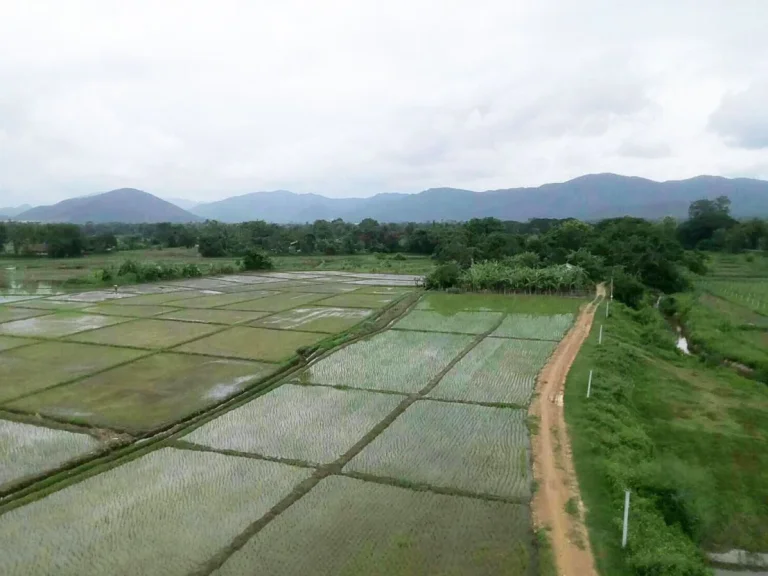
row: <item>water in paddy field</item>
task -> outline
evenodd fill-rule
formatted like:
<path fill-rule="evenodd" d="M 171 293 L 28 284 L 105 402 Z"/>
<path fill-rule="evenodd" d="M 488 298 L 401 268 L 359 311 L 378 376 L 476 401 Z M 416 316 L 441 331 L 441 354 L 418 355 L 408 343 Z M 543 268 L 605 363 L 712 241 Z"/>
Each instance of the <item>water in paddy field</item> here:
<path fill-rule="evenodd" d="M 25 281 L 23 271 L 19 270 L 13 266 L 8 266 L 0 269 L 0 297 L 7 296 L 48 296 L 60 293 L 51 282 L 33 281 Z"/>

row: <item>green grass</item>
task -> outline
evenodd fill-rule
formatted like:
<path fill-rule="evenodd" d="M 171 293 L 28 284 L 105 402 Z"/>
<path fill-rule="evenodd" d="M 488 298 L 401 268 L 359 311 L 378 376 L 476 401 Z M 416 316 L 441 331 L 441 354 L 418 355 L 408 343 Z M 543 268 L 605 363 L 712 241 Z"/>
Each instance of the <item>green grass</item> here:
<path fill-rule="evenodd" d="M 676 295 L 680 318 L 686 330 L 690 346 L 710 356 L 712 363 L 719 363 L 724 359 L 740 363 L 758 371 L 757 377 L 763 379 L 768 378 L 768 335 L 761 317 L 755 318 L 752 322 L 746 315 L 751 313 L 729 303 L 710 296 L 693 293 Z M 763 320 L 768 321 L 768 316 Z"/>
<path fill-rule="evenodd" d="M 267 376 L 275 371 L 275 365 L 230 360 L 201 356 L 168 353 L 154 355 L 73 383 L 47 390 L 11 403 L 11 407 L 33 413 L 39 413 L 78 422 L 130 431 L 147 431 L 166 425 L 235 394 L 251 383 Z"/>
<path fill-rule="evenodd" d="M 315 344 L 324 338 L 323 334 L 296 331 L 274 330 L 251 327 L 236 326 L 225 331 L 179 347 L 178 351 L 200 354 L 275 362 L 285 361 L 296 355 L 297 349 Z"/>
<path fill-rule="evenodd" d="M 536 377 L 555 348 L 555 342 L 514 340 L 501 338 L 486 338 L 457 363 L 441 380 L 439 384 L 430 392 L 429 397 L 461 401 L 513 404 L 523 406 L 528 405 L 535 386 Z"/>
<path fill-rule="evenodd" d="M 6 401 L 93 373 L 137 358 L 144 354 L 140 351 L 110 347 L 58 342 L 48 342 L 0 352 L 0 402 Z"/>
<path fill-rule="evenodd" d="M 724 278 L 768 278 L 768 258 L 762 253 L 747 253 L 739 254 L 717 253 L 707 253 L 709 260 L 707 265 L 709 269 L 709 276 Z"/>
<path fill-rule="evenodd" d="M 290 492 L 294 486 L 309 476 L 307 470 L 276 463 L 193 451 L 166 448 L 154 452 L 6 513 L 0 519 L 0 540 L 4 546 L 0 558 L 0 573 L 9 576 L 40 576 L 52 574 L 86 576 L 160 574 L 167 576 L 184 576 L 194 572 Z"/>
<path fill-rule="evenodd" d="M 175 310 L 171 307 L 155 305 L 144 305 L 124 306 L 116 304 L 103 304 L 91 307 L 84 310 L 84 312 L 97 314 L 108 315 L 132 317 L 151 317 Z"/>
<path fill-rule="evenodd" d="M 224 309 L 254 311 L 279 312 L 306 305 L 329 297 L 329 294 L 297 293 L 287 292 L 270 295 L 259 299 L 246 302 L 241 302 L 229 305 L 223 307 Z"/>
<path fill-rule="evenodd" d="M 340 457 L 398 405 L 402 399 L 396 396 L 351 390 L 342 391 L 324 387 L 284 385 L 208 423 L 186 436 L 184 440 L 215 448 L 304 461 L 319 464 L 329 463 Z"/>
<path fill-rule="evenodd" d="M 402 331 L 388 331 L 347 346 L 314 364 L 295 378 L 298 382 L 337 385 L 412 393 L 420 390 L 444 369 L 473 340 L 472 336 Z"/>
<path fill-rule="evenodd" d="M 497 337 L 560 341 L 573 322 L 573 314 L 562 314 L 547 316 L 541 316 L 526 314 L 511 314 L 506 316 L 499 327 L 491 335 Z"/>
<path fill-rule="evenodd" d="M 187 309 L 176 310 L 162 315 L 158 319 L 163 319 L 228 325 L 256 320 L 270 313 L 266 312 L 252 312 L 232 310 L 204 309 L 189 308 Z"/>
<path fill-rule="evenodd" d="M 538 576 L 558 576 L 557 566 L 553 549 L 547 530 L 543 529 L 539 529 L 536 533 L 536 542 L 538 554 Z"/>
<path fill-rule="evenodd" d="M 154 349 L 171 347 L 205 335 L 220 329 L 222 327 L 203 324 L 197 324 L 167 320 L 143 319 L 125 324 L 105 328 L 71 336 L 70 340 L 81 342 Z"/>
<path fill-rule="evenodd" d="M 588 511 L 586 519 L 595 556 L 602 574 L 706 574 L 698 548 L 715 551 L 736 548 L 763 552 L 768 548 L 768 483 L 764 481 L 768 473 L 768 388 L 763 384 L 745 379 L 724 368 L 710 368 L 695 359 L 674 352 L 674 336 L 654 309 L 634 313 L 615 303 L 609 320 L 602 319 L 603 308 L 567 379 L 565 409 L 582 496 Z M 629 550 L 620 550 L 623 491 L 626 486 L 633 490 Z M 591 399 L 584 397 L 589 370 L 594 370 Z M 596 343 L 600 323 L 604 323 L 606 336 L 602 347 Z"/>
<path fill-rule="evenodd" d="M 445 576 L 519 576 L 532 573 L 533 557 L 529 510 L 523 506 L 407 490 L 340 477 L 330 477 L 323 480 L 306 495 L 253 537 L 216 572 L 216 576 L 236 576 L 252 573 L 256 566 L 259 573 L 274 576 L 292 576 L 306 574 L 317 576 L 416 576 L 431 574 Z"/>
<path fill-rule="evenodd" d="M 463 405 L 422 400 L 411 406 L 345 467 L 345 471 L 357 472 L 485 495 L 526 499 L 530 497 L 529 444 L 524 411 L 471 405 Z"/>
<path fill-rule="evenodd" d="M 748 309 L 754 312 L 768 317 L 768 279 L 752 279 L 737 278 L 727 280 L 717 279 L 709 280 L 705 279 L 697 281 L 697 286 L 713 295 Z"/>
<path fill-rule="evenodd" d="M 503 313 L 495 312 L 467 312 L 459 311 L 452 314 L 443 314 L 435 311 L 417 310 L 412 310 L 403 318 L 395 324 L 394 328 L 404 330 L 414 330 L 472 334 L 482 334 L 493 328 L 503 318 Z"/>
<path fill-rule="evenodd" d="M 350 293 L 330 297 L 330 298 L 323 300 L 321 304 L 325 306 L 351 307 L 356 308 L 378 309 L 384 307 L 396 299 L 396 295 L 382 294 L 364 294 Z"/>
<path fill-rule="evenodd" d="M 587 299 L 536 295 L 468 294 L 427 293 L 416 307 L 421 310 L 431 310 L 446 314 L 452 314 L 461 310 L 472 311 L 494 311 L 512 313 L 523 313 L 541 315 L 566 314 L 575 314 L 581 305 L 587 302 Z"/>
<path fill-rule="evenodd" d="M 286 329 L 313 332 L 320 332 L 333 334 L 349 329 L 362 321 L 371 314 L 373 310 L 323 307 L 308 307 L 306 308 L 298 308 L 275 314 L 252 323 L 255 326 L 278 329 Z"/>
<path fill-rule="evenodd" d="M 24 319 L 47 314 L 48 312 L 44 311 L 19 308 L 13 308 L 6 306 L 0 306 L 0 323 Z"/>
<path fill-rule="evenodd" d="M 57 338 L 112 325 L 125 322 L 125 318 L 112 317 L 88 314 L 82 314 L 75 312 L 61 312 L 59 313 L 13 321 L 0 324 L 0 334 L 12 336 L 20 336 L 46 338 Z"/>
<path fill-rule="evenodd" d="M 19 422 L 0 420 L 0 461 L 4 462 L 0 470 L 0 488 L 6 487 L 27 477 L 55 469 L 70 460 L 98 450 L 102 446 L 97 440 L 89 435 L 42 427 Z"/>

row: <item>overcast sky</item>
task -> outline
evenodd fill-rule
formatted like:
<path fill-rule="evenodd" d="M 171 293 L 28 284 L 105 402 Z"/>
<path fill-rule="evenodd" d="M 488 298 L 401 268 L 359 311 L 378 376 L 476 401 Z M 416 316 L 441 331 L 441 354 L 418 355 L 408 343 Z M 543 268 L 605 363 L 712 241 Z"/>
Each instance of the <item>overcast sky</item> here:
<path fill-rule="evenodd" d="M 380 192 L 416 192 L 429 187 L 448 186 L 479 190 L 537 185 L 595 172 L 613 172 L 662 180 L 706 174 L 768 178 L 768 2 L 764 0 L 241 0 L 53 0 L 0 0 L 0 204 L 43 203 L 120 187 L 135 187 L 166 197 L 213 200 L 240 193 L 278 189 L 338 196 L 367 196 Z"/>

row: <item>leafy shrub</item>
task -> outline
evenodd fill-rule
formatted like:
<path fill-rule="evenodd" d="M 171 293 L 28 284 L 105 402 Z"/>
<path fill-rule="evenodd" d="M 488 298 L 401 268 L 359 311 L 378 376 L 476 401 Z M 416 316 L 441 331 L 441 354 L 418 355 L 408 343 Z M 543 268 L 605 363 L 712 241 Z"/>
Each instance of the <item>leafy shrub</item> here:
<path fill-rule="evenodd" d="M 407 259 L 404 255 L 400 253 L 395 253 L 397 254 L 393 255 L 391 259 L 393 260 L 400 261 L 404 261 Z"/>
<path fill-rule="evenodd" d="M 626 273 L 621 270 L 615 270 L 613 276 L 613 294 L 615 299 L 635 309 L 641 305 L 646 289 L 637 277 Z"/>
<path fill-rule="evenodd" d="M 426 276 L 425 285 L 426 289 L 446 289 L 455 287 L 458 283 L 461 271 L 457 263 L 452 262 L 435 267 L 433 271 Z"/>
<path fill-rule="evenodd" d="M 245 271 L 268 270 L 273 268 L 272 260 L 266 255 L 260 252 L 254 250 L 250 250 L 242 257 L 241 270 Z"/>

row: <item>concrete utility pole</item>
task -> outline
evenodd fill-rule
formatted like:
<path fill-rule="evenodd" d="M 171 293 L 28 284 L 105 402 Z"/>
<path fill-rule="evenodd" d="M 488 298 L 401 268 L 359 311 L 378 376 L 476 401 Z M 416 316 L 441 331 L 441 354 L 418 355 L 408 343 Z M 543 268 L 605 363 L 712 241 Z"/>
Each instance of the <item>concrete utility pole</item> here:
<path fill-rule="evenodd" d="M 623 523 L 622 548 L 626 547 L 628 536 L 628 520 L 629 516 L 630 496 L 630 490 L 625 490 L 625 503 Z"/>
<path fill-rule="evenodd" d="M 591 386 L 593 374 L 593 370 L 590 370 L 589 375 L 587 392 L 586 397 L 589 398 L 591 394 Z"/>

